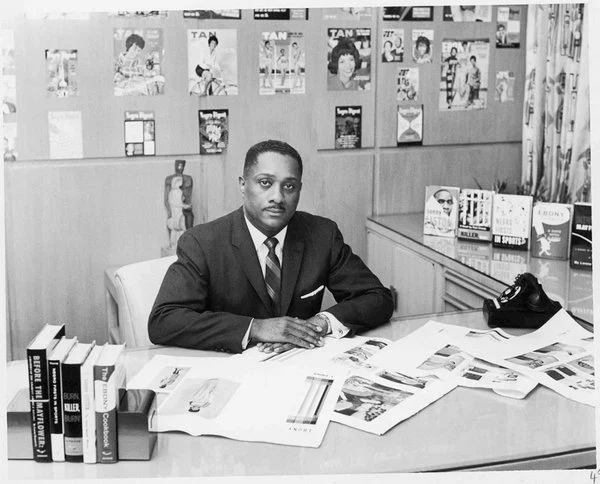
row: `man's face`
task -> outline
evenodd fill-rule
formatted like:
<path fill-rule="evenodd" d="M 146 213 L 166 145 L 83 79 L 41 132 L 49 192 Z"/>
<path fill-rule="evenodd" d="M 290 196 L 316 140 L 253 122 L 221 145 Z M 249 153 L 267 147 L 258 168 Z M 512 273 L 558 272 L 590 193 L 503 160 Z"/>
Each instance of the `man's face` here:
<path fill-rule="evenodd" d="M 443 190 L 436 193 L 435 197 L 437 201 L 441 206 L 442 210 L 445 214 L 450 215 L 453 207 L 453 201 L 452 196 L 447 190 Z"/>
<path fill-rule="evenodd" d="M 287 225 L 294 214 L 299 201 L 301 186 L 301 175 L 297 161 L 289 156 L 274 152 L 267 152 L 259 155 L 256 164 L 251 167 L 246 177 L 240 177 L 239 184 L 243 199 L 245 213 L 250 222 L 266 236 L 274 236 Z"/>

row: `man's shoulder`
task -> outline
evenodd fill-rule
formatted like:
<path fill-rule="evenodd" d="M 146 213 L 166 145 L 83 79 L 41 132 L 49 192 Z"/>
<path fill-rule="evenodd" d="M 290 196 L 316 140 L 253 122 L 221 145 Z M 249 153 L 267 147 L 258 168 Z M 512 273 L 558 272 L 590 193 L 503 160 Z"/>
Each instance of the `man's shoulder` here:
<path fill-rule="evenodd" d="M 331 231 L 336 229 L 337 225 L 333 220 L 322 216 L 316 215 L 301 211 L 297 211 L 294 216 L 293 223 L 298 225 L 301 229 L 307 233 Z"/>
<path fill-rule="evenodd" d="M 221 239 L 229 234 L 230 234 L 233 223 L 235 218 L 240 216 L 238 208 L 236 210 L 218 218 L 208 222 L 196 225 L 187 230 L 184 235 L 190 236 L 200 240 L 213 240 L 219 238 Z"/>

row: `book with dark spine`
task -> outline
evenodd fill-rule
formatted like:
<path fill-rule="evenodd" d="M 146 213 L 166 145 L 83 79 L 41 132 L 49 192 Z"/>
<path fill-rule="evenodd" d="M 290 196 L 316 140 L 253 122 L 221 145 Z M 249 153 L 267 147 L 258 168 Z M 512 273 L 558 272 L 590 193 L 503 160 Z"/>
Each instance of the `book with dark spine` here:
<path fill-rule="evenodd" d="M 76 337 L 72 338 L 62 338 L 51 353 L 48 359 L 49 383 L 50 415 L 50 428 L 51 442 L 52 460 L 58 462 L 65 461 L 64 450 L 63 406 L 62 405 L 62 363 L 70 351 L 77 341 Z"/>
<path fill-rule="evenodd" d="M 50 408 L 48 374 L 48 356 L 58 342 L 65 334 L 65 324 L 59 325 L 46 325 L 29 344 L 26 351 L 28 368 L 29 392 L 32 426 L 33 453 L 35 461 L 46 462 L 51 462 L 52 458 L 50 426 Z"/>
<path fill-rule="evenodd" d="M 64 425 L 64 434 L 65 460 L 68 462 L 83 462 L 82 420 L 81 403 L 81 366 L 94 346 L 95 342 L 90 343 L 77 343 L 62 364 L 63 415 Z"/>

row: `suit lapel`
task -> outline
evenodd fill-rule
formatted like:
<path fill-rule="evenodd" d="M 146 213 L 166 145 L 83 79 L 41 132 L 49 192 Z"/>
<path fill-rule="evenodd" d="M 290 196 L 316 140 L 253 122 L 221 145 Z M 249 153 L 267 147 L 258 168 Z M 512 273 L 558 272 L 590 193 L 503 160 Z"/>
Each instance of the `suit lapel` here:
<path fill-rule="evenodd" d="M 289 307 L 299 273 L 304 251 L 304 241 L 303 234 L 296 217 L 293 217 L 289 224 L 284 243 L 283 252 L 282 273 L 281 296 L 280 305 L 281 315 L 285 315 Z"/>
<path fill-rule="evenodd" d="M 272 313 L 271 302 L 267 292 L 266 287 L 254 245 L 243 216 L 243 210 L 241 207 L 236 213 L 233 219 L 232 230 L 232 245 L 238 249 L 236 253 L 238 262 L 243 269 L 248 279 L 263 303 L 270 313 Z"/>

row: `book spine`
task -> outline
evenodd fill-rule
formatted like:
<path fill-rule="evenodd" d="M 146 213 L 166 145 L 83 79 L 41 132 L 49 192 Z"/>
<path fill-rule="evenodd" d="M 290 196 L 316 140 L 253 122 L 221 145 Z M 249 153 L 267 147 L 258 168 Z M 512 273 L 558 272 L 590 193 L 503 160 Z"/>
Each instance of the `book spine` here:
<path fill-rule="evenodd" d="M 65 461 L 64 448 L 63 417 L 62 394 L 62 379 L 61 362 L 58 360 L 50 360 L 48 364 L 50 389 L 49 387 L 50 405 L 50 423 L 51 451 L 52 461 Z"/>
<path fill-rule="evenodd" d="M 81 398 L 80 364 L 63 364 L 62 370 L 63 406 L 64 432 L 64 442 L 65 460 L 69 462 L 83 462 L 82 429 Z"/>
<path fill-rule="evenodd" d="M 97 434 L 96 435 L 97 461 L 101 463 L 113 463 L 118 461 L 117 436 L 117 383 L 115 378 L 111 378 L 115 371 L 114 365 L 102 365 L 94 367 L 95 403 L 95 410 Z"/>
<path fill-rule="evenodd" d="M 52 458 L 50 429 L 50 407 L 48 391 L 48 378 L 47 355 L 46 349 L 40 350 L 34 350 L 28 349 L 27 354 L 29 386 L 29 391 L 32 427 L 33 451 L 34 460 L 41 462 L 51 462 Z"/>
<path fill-rule="evenodd" d="M 82 365 L 81 370 L 81 400 L 82 422 L 82 433 L 83 461 L 86 463 L 96 463 L 96 426 L 94 402 L 94 388 L 93 365 Z"/>

